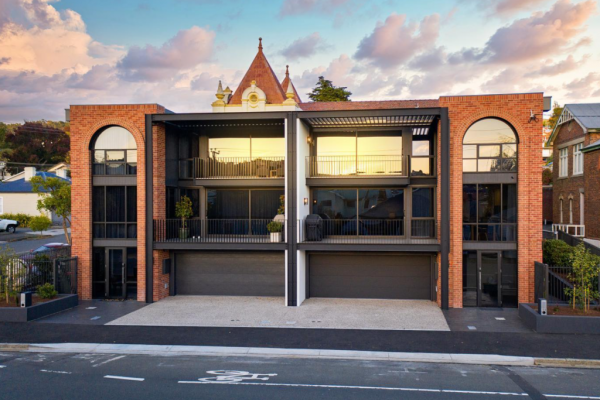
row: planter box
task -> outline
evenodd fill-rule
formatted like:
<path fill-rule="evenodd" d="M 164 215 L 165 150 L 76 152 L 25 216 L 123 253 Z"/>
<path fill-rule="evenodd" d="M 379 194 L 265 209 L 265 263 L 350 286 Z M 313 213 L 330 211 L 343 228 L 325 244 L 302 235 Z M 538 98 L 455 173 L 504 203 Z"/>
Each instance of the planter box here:
<path fill-rule="evenodd" d="M 564 316 L 550 315 L 542 316 L 537 311 L 537 305 L 523 304 L 519 304 L 519 315 L 524 324 L 529 328 L 539 333 L 552 333 L 563 334 L 567 333 L 574 334 L 600 334 L 600 317 L 572 316 Z"/>
<path fill-rule="evenodd" d="M 78 295 L 74 294 L 70 295 L 59 295 L 56 299 L 29 307 L 4 307 L 0 308 L 0 322 L 25 322 L 40 318 L 72 308 L 78 305 Z"/>
<path fill-rule="evenodd" d="M 282 241 L 282 232 L 271 232 L 270 235 L 270 241 L 274 243 L 278 243 Z"/>

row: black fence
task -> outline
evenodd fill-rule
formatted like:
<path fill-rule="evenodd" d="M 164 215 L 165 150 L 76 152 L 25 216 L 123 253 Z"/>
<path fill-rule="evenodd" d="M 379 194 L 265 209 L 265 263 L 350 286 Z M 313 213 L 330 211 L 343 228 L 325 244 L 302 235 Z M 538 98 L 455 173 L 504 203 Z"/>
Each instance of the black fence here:
<path fill-rule="evenodd" d="M 558 231 L 558 239 L 563 241 L 571 246 L 575 247 L 576 246 L 583 242 L 586 248 L 593 254 L 600 256 L 600 248 L 591 244 L 591 243 L 587 242 L 580 238 L 574 236 L 562 231 Z"/>
<path fill-rule="evenodd" d="M 572 266 L 551 266 L 537 262 L 535 262 L 535 301 L 541 298 L 545 298 L 549 304 L 568 304 L 571 298 L 566 294 L 567 289 L 573 289 L 574 285 L 570 277 L 572 270 Z M 593 284 L 600 292 L 600 273 Z"/>
<path fill-rule="evenodd" d="M 548 230 L 543 230 L 543 239 L 558 239 L 557 232 L 547 231 Z"/>
<path fill-rule="evenodd" d="M 285 242 L 285 221 L 281 220 L 278 224 L 271 225 L 271 229 L 278 228 L 273 236 L 267 226 L 275 220 L 271 219 L 191 219 L 184 222 L 180 219 L 162 219 L 153 221 L 154 237 L 154 242 L 175 242 L 198 243 L 254 243 Z"/>
<path fill-rule="evenodd" d="M 43 252 L 18 254 L 4 265 L 0 266 L 0 291 L 5 297 L 7 292 L 11 294 L 28 291 L 35 291 L 38 286 L 48 283 L 52 284 L 60 294 L 77 294 L 77 257 L 71 257 L 71 247 L 65 247 L 60 249 Z"/>

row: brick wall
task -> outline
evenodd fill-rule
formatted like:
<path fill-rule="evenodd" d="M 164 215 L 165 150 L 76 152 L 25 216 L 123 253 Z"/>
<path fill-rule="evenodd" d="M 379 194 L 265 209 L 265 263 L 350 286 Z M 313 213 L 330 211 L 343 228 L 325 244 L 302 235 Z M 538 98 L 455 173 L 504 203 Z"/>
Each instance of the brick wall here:
<path fill-rule="evenodd" d="M 91 217 L 92 203 L 92 183 L 90 142 L 98 130 L 109 125 L 118 125 L 128 130 L 135 138 L 138 150 L 137 155 L 137 199 L 138 203 L 137 218 L 138 237 L 137 241 L 138 265 L 138 290 L 137 299 L 145 302 L 145 213 L 146 209 L 145 190 L 145 114 L 164 113 L 164 108 L 156 104 L 144 105 L 93 105 L 71 106 L 71 161 L 72 183 L 72 226 L 73 254 L 79 256 L 78 273 L 79 278 L 78 291 L 81 299 L 92 299 L 92 222 Z"/>
<path fill-rule="evenodd" d="M 600 150 L 596 150 L 584 154 L 585 197 L 585 208 L 584 212 L 586 237 L 594 239 L 600 239 L 600 154 Z"/>
<path fill-rule="evenodd" d="M 573 215 L 572 223 L 577 225 L 581 224 L 580 217 L 580 190 L 585 189 L 585 182 L 584 178 L 587 174 L 584 168 L 584 176 L 573 176 L 573 145 L 568 145 L 568 177 L 559 177 L 560 165 L 560 158 L 559 154 L 561 145 L 579 139 L 584 139 L 584 146 L 588 144 L 589 138 L 585 138 L 585 134 L 582 128 L 576 121 L 572 120 L 560 126 L 553 143 L 553 223 L 571 223 L 570 218 L 570 199 L 572 199 Z M 561 199 L 563 199 L 562 206 L 563 220 L 560 219 L 561 209 Z M 584 165 L 586 156 L 586 154 L 584 157 Z"/>
<path fill-rule="evenodd" d="M 449 287 L 449 307 L 462 307 L 462 223 L 463 214 L 462 195 L 463 190 L 462 177 L 462 139 L 467 130 L 474 122 L 487 117 L 495 117 L 503 119 L 514 127 L 519 137 L 518 156 L 518 218 L 519 302 L 533 302 L 534 270 L 534 262 L 541 260 L 542 222 L 542 149 L 540 145 L 542 141 L 542 127 L 543 93 L 527 94 L 468 96 L 440 97 L 440 106 L 449 108 L 450 128 L 450 193 L 451 200 L 450 209 L 451 225 Z M 531 109 L 536 114 L 538 121 L 529 122 Z"/>

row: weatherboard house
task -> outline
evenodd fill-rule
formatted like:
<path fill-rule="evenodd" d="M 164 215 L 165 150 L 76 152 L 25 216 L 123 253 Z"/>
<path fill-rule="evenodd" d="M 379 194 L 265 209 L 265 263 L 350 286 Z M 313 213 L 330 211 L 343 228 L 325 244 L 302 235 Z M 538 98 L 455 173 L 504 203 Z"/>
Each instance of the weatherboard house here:
<path fill-rule="evenodd" d="M 534 300 L 534 262 L 541 260 L 542 218 L 541 150 L 542 113 L 550 105 L 542 93 L 461 96 L 447 96 L 426 100 L 302 102 L 286 70 L 285 79 L 278 79 L 259 45 L 258 53 L 235 91 L 218 83 L 211 112 L 176 113 L 156 104 L 70 105 L 73 207 L 73 253 L 79 257 L 78 292 L 82 298 L 130 298 L 152 303 L 176 295 L 272 296 L 281 298 L 281 306 L 300 306 L 310 297 L 401 299 L 415 299 L 435 302 L 445 309 L 472 306 L 507 307 Z M 175 205 L 185 196 L 192 201 L 192 217 L 182 219 Z"/>

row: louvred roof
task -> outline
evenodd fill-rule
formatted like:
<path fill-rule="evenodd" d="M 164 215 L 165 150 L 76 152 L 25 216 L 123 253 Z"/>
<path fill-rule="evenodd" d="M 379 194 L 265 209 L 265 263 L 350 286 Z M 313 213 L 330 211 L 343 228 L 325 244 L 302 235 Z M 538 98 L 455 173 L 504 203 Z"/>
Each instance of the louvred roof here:
<path fill-rule="evenodd" d="M 298 104 L 303 111 L 329 111 L 354 110 L 394 109 L 417 108 L 435 108 L 439 107 L 439 100 L 431 99 L 427 99 L 425 100 L 395 100 L 373 101 L 351 101 L 329 102 L 311 102 Z"/>

